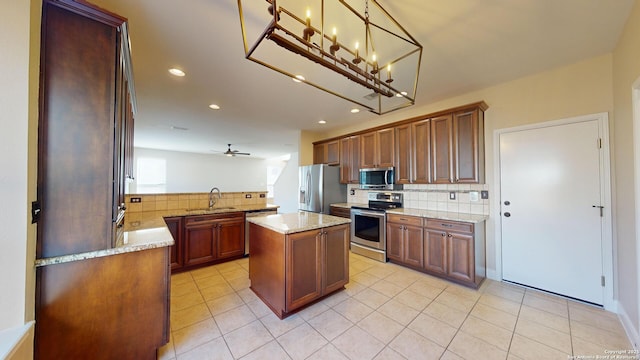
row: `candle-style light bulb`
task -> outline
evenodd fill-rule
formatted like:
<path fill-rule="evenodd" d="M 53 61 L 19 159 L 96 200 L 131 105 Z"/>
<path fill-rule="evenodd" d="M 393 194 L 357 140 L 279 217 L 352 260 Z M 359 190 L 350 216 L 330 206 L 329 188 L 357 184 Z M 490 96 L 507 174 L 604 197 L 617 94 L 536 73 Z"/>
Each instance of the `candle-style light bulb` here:
<path fill-rule="evenodd" d="M 388 64 L 387 69 L 387 76 L 388 74 L 386 82 L 389 83 L 390 83 L 394 80 L 391 77 L 391 64 Z"/>
<path fill-rule="evenodd" d="M 303 37 L 305 41 L 309 42 L 312 35 L 313 36 L 314 35 L 314 31 L 311 27 L 311 18 L 310 20 L 311 13 L 309 8 L 307 8 L 306 15 L 306 27 L 303 32 Z"/>
<path fill-rule="evenodd" d="M 374 75 L 378 73 L 378 70 L 377 57 L 375 53 L 374 52 L 372 56 L 372 61 L 373 65 L 372 67 L 371 74 L 375 74 Z"/>
<path fill-rule="evenodd" d="M 359 56 L 359 42 L 356 42 L 355 45 L 355 55 L 353 60 L 351 61 L 355 64 L 357 64 L 361 62 L 361 60 Z"/>
<path fill-rule="evenodd" d="M 333 27 L 332 44 L 330 47 L 330 51 L 332 55 L 335 55 L 335 52 L 339 50 L 340 48 L 340 47 L 337 43 L 337 31 L 336 27 Z"/>

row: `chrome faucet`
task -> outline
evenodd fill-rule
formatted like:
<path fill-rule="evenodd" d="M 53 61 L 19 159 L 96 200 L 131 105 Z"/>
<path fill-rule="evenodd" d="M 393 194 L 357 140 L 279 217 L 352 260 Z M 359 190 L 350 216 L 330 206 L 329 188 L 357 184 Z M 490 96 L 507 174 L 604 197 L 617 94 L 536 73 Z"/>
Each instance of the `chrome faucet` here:
<path fill-rule="evenodd" d="M 219 188 L 215 187 L 213 187 L 210 192 L 209 195 L 209 208 L 212 208 L 215 204 L 221 197 L 221 193 Z M 213 194 L 214 191 L 217 191 L 217 199 L 215 200 L 214 201 Z"/>

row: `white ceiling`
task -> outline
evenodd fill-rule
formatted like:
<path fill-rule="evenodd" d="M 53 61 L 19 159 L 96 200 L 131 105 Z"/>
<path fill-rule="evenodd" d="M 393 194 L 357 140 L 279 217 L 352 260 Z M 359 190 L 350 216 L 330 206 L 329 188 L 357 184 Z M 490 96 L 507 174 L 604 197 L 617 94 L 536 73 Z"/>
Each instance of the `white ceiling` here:
<path fill-rule="evenodd" d="M 135 147 L 204 153 L 223 152 L 231 142 L 232 148 L 262 158 L 269 158 L 297 151 L 299 130 L 324 131 L 332 127 L 343 127 L 378 117 L 370 112 L 350 113 L 353 104 L 306 85 L 295 83 L 285 76 L 244 58 L 237 0 L 88 0 L 99 6 L 128 18 L 138 107 L 135 132 Z M 634 0 L 378 0 L 424 48 L 415 105 L 425 104 L 613 51 Z M 172 77 L 166 70 L 178 66 L 188 74 L 183 78 Z M 223 108 L 215 111 L 207 107 L 213 102 Z M 319 125 L 318 120 L 327 120 L 327 125 Z M 173 130 L 172 125 L 189 130 Z"/>

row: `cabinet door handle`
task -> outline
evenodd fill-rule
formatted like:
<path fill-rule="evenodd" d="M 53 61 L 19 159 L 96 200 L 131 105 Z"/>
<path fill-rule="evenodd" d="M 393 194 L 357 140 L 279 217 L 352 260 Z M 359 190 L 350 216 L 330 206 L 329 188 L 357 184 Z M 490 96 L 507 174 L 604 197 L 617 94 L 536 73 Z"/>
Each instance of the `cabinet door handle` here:
<path fill-rule="evenodd" d="M 450 227 L 448 228 L 454 227 L 452 226 L 454 225 L 450 224 L 441 223 L 441 226 L 446 227 Z"/>
<path fill-rule="evenodd" d="M 446 235 L 449 237 L 452 237 L 452 235 L 450 234 Z"/>
<path fill-rule="evenodd" d="M 446 233 L 445 233 L 440 234 L 444 237 L 445 235 L 446 237 Z"/>

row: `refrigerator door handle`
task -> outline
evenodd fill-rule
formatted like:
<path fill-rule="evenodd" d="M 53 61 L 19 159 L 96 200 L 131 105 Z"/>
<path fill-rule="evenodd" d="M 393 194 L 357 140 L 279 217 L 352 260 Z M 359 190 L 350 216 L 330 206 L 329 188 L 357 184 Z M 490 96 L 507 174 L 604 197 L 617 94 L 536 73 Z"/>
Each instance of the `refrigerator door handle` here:
<path fill-rule="evenodd" d="M 309 172 L 311 171 L 307 172 L 307 189 L 306 193 L 307 195 L 305 204 L 309 205 L 311 201 L 311 172 Z"/>

